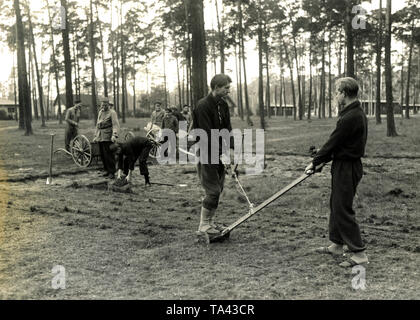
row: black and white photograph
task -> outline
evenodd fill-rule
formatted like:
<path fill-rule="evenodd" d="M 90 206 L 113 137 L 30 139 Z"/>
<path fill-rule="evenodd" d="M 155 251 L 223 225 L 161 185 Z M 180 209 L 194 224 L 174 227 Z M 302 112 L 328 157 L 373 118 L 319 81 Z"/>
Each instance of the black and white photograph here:
<path fill-rule="evenodd" d="M 258 302 L 325 300 L 420 300 L 420 0 L 0 0 L 0 266 L 0 300 L 112 300 L 161 301 L 151 309 L 151 319 L 235 317 L 260 317 L 264 312 Z"/>

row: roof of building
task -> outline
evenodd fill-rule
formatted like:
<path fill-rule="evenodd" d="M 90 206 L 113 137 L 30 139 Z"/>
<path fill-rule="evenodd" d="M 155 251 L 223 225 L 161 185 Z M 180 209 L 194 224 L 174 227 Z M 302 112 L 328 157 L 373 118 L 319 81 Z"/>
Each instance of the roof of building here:
<path fill-rule="evenodd" d="M 17 104 L 15 104 L 15 102 L 11 100 L 5 99 L 0 98 L 0 105 L 17 106 Z"/>

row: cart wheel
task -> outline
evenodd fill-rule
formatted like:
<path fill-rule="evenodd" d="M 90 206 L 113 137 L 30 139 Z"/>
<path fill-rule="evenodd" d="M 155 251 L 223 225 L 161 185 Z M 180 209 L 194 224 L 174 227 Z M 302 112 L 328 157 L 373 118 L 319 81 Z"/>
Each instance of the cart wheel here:
<path fill-rule="evenodd" d="M 79 135 L 75 137 L 71 143 L 71 152 L 73 159 L 76 164 L 77 165 L 81 167 L 88 167 L 90 164 L 92 160 L 92 149 L 91 144 L 85 135 Z"/>
<path fill-rule="evenodd" d="M 134 133 L 131 131 L 130 131 L 126 133 L 124 139 L 126 141 L 130 139 L 131 138 L 135 137 Z"/>
<path fill-rule="evenodd" d="M 146 137 L 151 140 L 157 143 L 152 147 L 152 148 L 149 153 L 149 156 L 153 158 L 159 158 L 160 156 L 160 148 L 161 150 L 159 143 L 158 143 L 160 139 L 160 132 L 161 131 L 157 132 L 154 130 L 150 130 L 146 133 Z"/>
<path fill-rule="evenodd" d="M 153 146 L 149 153 L 149 156 L 153 158 L 159 158 L 160 156 L 160 148 L 161 150 L 160 146 L 156 145 L 154 146 Z"/>

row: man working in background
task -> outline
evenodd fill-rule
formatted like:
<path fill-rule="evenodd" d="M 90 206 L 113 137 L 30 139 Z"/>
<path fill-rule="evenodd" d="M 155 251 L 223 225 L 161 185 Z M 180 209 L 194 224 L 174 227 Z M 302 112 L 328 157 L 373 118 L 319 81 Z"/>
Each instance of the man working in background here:
<path fill-rule="evenodd" d="M 152 112 L 151 119 L 151 127 L 153 127 L 153 125 L 156 125 L 160 127 L 162 126 L 162 121 L 165 114 L 165 111 L 161 109 L 161 102 L 157 101 L 154 104 L 154 108 L 156 109 Z"/>
<path fill-rule="evenodd" d="M 154 145 L 152 141 L 147 138 L 138 136 L 130 139 L 122 143 L 115 143 L 110 146 L 110 151 L 116 154 L 118 158 L 117 167 L 118 168 L 117 179 L 121 179 L 121 173 L 123 172 L 126 176 L 125 182 L 130 183 L 132 178 L 132 173 L 135 167 L 135 163 L 139 158 L 139 164 L 140 174 L 144 176 L 145 181 L 145 185 L 150 185 L 149 173 L 147 163 L 148 156 L 150 151 Z"/>
<path fill-rule="evenodd" d="M 75 102 L 77 103 L 72 107 L 68 109 L 67 108 L 65 119 L 66 124 L 65 133 L 65 149 L 70 152 L 70 143 L 78 134 L 78 126 L 80 118 L 81 107 L 82 105 L 80 101 L 81 100 Z"/>
<path fill-rule="evenodd" d="M 97 122 L 95 136 L 93 141 L 99 143 L 100 154 L 104 167 L 105 173 L 102 175 L 105 177 L 114 178 L 116 169 L 115 166 L 115 160 L 113 155 L 109 148 L 112 143 L 117 142 L 118 134 L 120 127 L 117 115 L 114 109 L 110 109 L 110 102 L 106 97 L 102 102 L 102 108 L 99 112 Z"/>

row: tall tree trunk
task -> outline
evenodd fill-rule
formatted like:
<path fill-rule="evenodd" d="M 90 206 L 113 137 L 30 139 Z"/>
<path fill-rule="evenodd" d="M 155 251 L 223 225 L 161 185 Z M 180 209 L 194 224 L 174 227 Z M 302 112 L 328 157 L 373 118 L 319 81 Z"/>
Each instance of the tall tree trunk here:
<path fill-rule="evenodd" d="M 238 51 L 238 46 L 235 42 L 235 64 L 237 83 L 237 96 L 238 114 L 243 122 L 243 118 L 242 99 L 241 78 L 240 72 L 241 73 L 240 67 L 241 69 L 241 64 L 239 55 L 237 51 Z"/>
<path fill-rule="evenodd" d="M 38 64 L 36 50 L 33 28 L 30 11 L 30 8 L 27 2 L 26 4 L 28 12 L 28 18 L 30 33 L 31 40 L 33 48 L 34 60 L 35 67 L 37 79 L 38 94 L 39 98 L 39 102 L 41 117 L 41 127 L 45 127 L 44 105 L 43 104 L 43 93 L 40 74 Z"/>
<path fill-rule="evenodd" d="M 16 108 L 15 111 L 15 119 L 18 123 L 19 130 L 23 128 L 20 128 L 20 123 L 19 119 L 22 117 L 20 111 L 20 104 L 18 107 L 18 102 L 16 78 L 16 65 L 15 56 L 13 53 L 13 81 L 14 99 L 14 104 Z M 17 44 L 16 42 L 16 46 L 17 48 Z M 24 129 L 24 125 L 23 123 L 23 127 Z M 17 36 L 16 39 L 17 41 Z M 16 54 L 16 49 L 15 52 Z"/>
<path fill-rule="evenodd" d="M 321 79 L 320 98 L 320 102 L 319 106 L 320 110 L 319 115 L 320 117 L 325 118 L 325 99 L 326 84 L 325 77 L 325 40 L 324 42 L 325 36 L 325 29 L 324 29 L 322 41 L 322 62 Z"/>
<path fill-rule="evenodd" d="M 224 49 L 225 45 L 224 44 L 225 37 L 224 28 L 223 17 L 221 18 L 222 22 L 220 22 L 218 7 L 218 0 L 215 0 L 216 12 L 217 21 L 219 38 L 219 51 L 220 57 L 221 73 L 224 73 L 225 56 Z M 222 1 L 222 9 L 223 7 L 223 0 Z M 223 8 L 222 11 L 223 13 Z"/>
<path fill-rule="evenodd" d="M 266 101 L 267 115 L 269 119 L 271 116 L 271 106 L 270 102 L 271 98 L 270 91 L 270 85 L 269 66 L 269 55 L 268 44 L 267 41 L 264 45 L 265 49 L 266 65 Z"/>
<path fill-rule="evenodd" d="M 245 97 L 246 117 L 248 126 L 252 126 L 253 124 L 250 117 L 250 112 L 249 99 L 247 83 L 246 66 L 246 58 L 244 48 L 244 42 L 243 27 L 242 22 L 243 18 L 241 1 L 238 1 L 237 3 L 239 15 L 239 26 L 240 48 L 241 52 L 240 54 L 242 58 L 243 69 L 244 79 L 244 93 Z"/>
<path fill-rule="evenodd" d="M 302 42 L 301 53 L 300 51 L 299 59 L 300 57 L 299 62 L 301 73 L 301 92 L 302 114 L 302 118 L 303 118 L 305 114 L 306 96 L 306 74 L 305 63 L 304 61 L 306 57 L 305 49 L 306 50 L 305 42 Z"/>
<path fill-rule="evenodd" d="M 404 100 L 404 80 L 403 76 L 404 70 L 404 54 L 402 57 L 401 71 L 400 75 L 401 85 L 400 97 L 400 101 L 401 111 L 400 109 L 401 114 L 401 118 L 405 117 L 404 116 L 403 112 Z"/>
<path fill-rule="evenodd" d="M 65 76 L 66 82 L 66 107 L 69 108 L 73 106 L 73 94 L 72 85 L 71 62 L 70 50 L 69 41 L 69 36 L 68 11 L 67 0 L 61 0 L 61 5 L 64 9 L 64 18 L 65 28 L 62 28 L 63 49 L 64 57 Z"/>
<path fill-rule="evenodd" d="M 392 137 L 397 136 L 395 125 L 394 116 L 394 110 L 392 88 L 392 79 L 391 56 L 391 27 L 392 23 L 391 16 L 391 0 L 387 0 L 386 17 L 386 30 L 385 53 L 385 62 L 386 84 L 386 92 L 387 114 L 387 135 Z"/>
<path fill-rule="evenodd" d="M 279 100 L 280 114 L 282 114 L 282 108 L 283 102 L 282 104 L 283 91 L 284 75 L 283 64 L 283 60 L 282 55 L 283 57 L 282 46 L 280 42 L 279 47 L 279 66 L 280 70 L 279 83 Z"/>
<path fill-rule="evenodd" d="M 136 117 L 136 67 L 135 69 L 136 63 L 135 64 L 136 59 L 135 52 L 134 52 L 132 65 L 133 67 L 132 75 L 133 81 L 133 117 Z"/>
<path fill-rule="evenodd" d="M 79 90 L 78 84 L 77 67 L 77 62 L 78 56 L 76 52 L 76 46 L 77 46 L 75 38 L 77 37 L 74 35 L 73 34 L 72 41 L 72 45 L 74 61 L 74 76 L 75 82 L 74 80 L 75 88 L 75 96 L 77 97 L 76 100 L 79 99 L 80 99 L 80 95 L 78 94 Z"/>
<path fill-rule="evenodd" d="M 206 59 L 206 47 L 204 25 L 203 0 L 189 0 L 189 7 L 191 15 L 191 21 L 195 21 L 192 25 L 192 71 L 193 101 L 193 105 L 197 104 L 198 100 L 207 95 L 207 72 L 206 68 L 207 64 Z"/>
<path fill-rule="evenodd" d="M 309 82 L 309 96 L 308 111 L 307 118 L 310 119 L 311 119 L 312 100 L 312 60 L 312 40 L 313 39 L 310 39 L 309 58 L 309 73 L 310 77 Z M 311 33 L 311 38 L 312 38 L 312 34 Z M 312 20 L 311 21 L 312 23 Z"/>
<path fill-rule="evenodd" d="M 342 57 L 343 42 L 342 41 L 342 29 L 340 29 L 339 36 L 339 49 L 338 66 L 338 75 L 339 79 L 341 77 Z"/>
<path fill-rule="evenodd" d="M 419 93 L 420 93 L 420 45 L 418 46 L 417 65 L 417 82 L 419 90 L 416 93 L 416 83 L 415 80 L 413 84 L 414 88 L 414 104 L 413 113 L 416 114 L 418 113 L 417 105 Z"/>
<path fill-rule="evenodd" d="M 293 32 L 292 34 L 293 44 L 294 53 L 294 57 L 296 66 L 297 76 L 298 96 L 298 108 L 299 120 L 302 120 L 303 114 L 302 98 L 301 91 L 301 73 L 299 69 L 298 57 L 296 41 L 296 36 Z M 296 108 L 295 110 L 295 114 L 296 114 Z M 295 120 L 296 120 L 296 116 L 295 115 Z"/>
<path fill-rule="evenodd" d="M 293 106 L 293 110 L 294 120 L 296 120 L 296 101 L 295 90 L 293 72 L 293 68 L 291 60 L 289 55 L 289 51 L 283 40 L 283 46 L 285 50 L 285 56 L 289 69 L 290 73 L 291 85 L 292 94 Z M 287 109 L 285 109 L 286 114 L 287 113 Z"/>
<path fill-rule="evenodd" d="M 14 0 L 14 6 L 16 18 L 17 38 L 17 51 L 18 73 L 19 99 L 19 105 L 22 105 L 24 122 L 25 130 L 25 135 L 33 135 L 30 116 L 29 116 L 31 112 L 30 107 L 30 95 L 27 77 L 26 62 L 24 42 L 24 29 L 21 14 L 19 0 Z"/>
<path fill-rule="evenodd" d="M 116 76 L 116 69 L 117 67 L 115 63 L 115 54 L 116 56 L 114 43 L 115 39 L 115 34 L 113 30 L 112 31 L 113 17 L 113 1 L 111 0 L 110 6 L 111 4 L 110 16 L 111 14 L 110 20 L 110 22 L 111 20 L 109 33 L 110 35 L 111 56 L 112 62 L 112 80 L 113 100 L 114 104 L 118 117 L 119 115 L 119 111 L 118 104 L 116 83 L 118 80 L 118 76 Z M 118 61 L 117 64 L 118 66 Z"/>
<path fill-rule="evenodd" d="M 98 7 L 97 2 L 95 3 L 96 9 L 96 13 L 98 24 L 100 36 L 101 54 L 103 69 L 104 92 L 104 96 L 107 97 L 108 97 L 108 90 L 107 71 L 106 64 L 104 54 L 104 47 L 103 40 L 102 25 L 101 21 L 99 18 Z"/>
<path fill-rule="evenodd" d="M 89 29 L 89 48 L 91 67 L 91 97 L 93 121 L 96 126 L 98 115 L 97 105 L 96 88 L 95 64 L 95 50 L 96 46 L 94 41 L 93 16 L 93 5 L 92 0 L 90 0 L 90 7 L 89 18 L 90 22 Z"/>
<path fill-rule="evenodd" d="M 331 118 L 332 118 L 332 86 L 331 67 L 331 63 L 332 65 L 331 58 L 331 41 L 332 43 L 331 35 L 331 31 L 329 32 L 328 51 L 328 85 L 329 83 L 328 92 L 328 117 Z"/>
<path fill-rule="evenodd" d="M 355 78 L 354 65 L 354 38 L 352 26 L 351 22 L 352 20 L 352 14 L 351 12 L 352 8 L 352 4 L 350 0 L 346 5 L 345 29 L 346 33 L 346 45 L 347 51 L 346 49 L 347 54 L 346 65 L 346 76 Z"/>
<path fill-rule="evenodd" d="M 112 69 L 112 82 L 113 98 L 114 106 L 118 107 L 117 106 L 116 87 L 116 72 L 114 48 L 113 41 L 114 43 L 114 37 L 111 30 L 111 51 Z M 118 109 L 117 107 L 116 110 Z"/>
<path fill-rule="evenodd" d="M 285 79 L 286 78 L 282 77 L 283 89 L 284 108 L 280 110 L 283 110 L 281 111 L 284 117 L 288 116 L 287 115 L 287 105 L 286 90 Z"/>
<path fill-rule="evenodd" d="M 376 124 L 382 124 L 381 117 L 381 66 L 382 44 L 382 0 L 379 0 L 378 21 L 379 25 L 378 26 L 377 38 L 376 51 L 376 95 L 375 112 Z"/>
<path fill-rule="evenodd" d="M 33 107 L 33 116 L 34 114 L 36 120 L 40 119 L 39 118 L 37 106 L 36 99 L 34 95 L 34 76 L 33 67 L 32 54 L 31 43 L 32 42 L 28 41 L 28 63 L 29 69 L 28 76 L 29 74 L 28 81 L 29 89 L 31 100 L 30 98 L 31 104 L 31 110 Z M 32 111 L 31 113 L 31 122 L 32 120 Z"/>
<path fill-rule="evenodd" d="M 262 32 L 263 34 L 261 23 L 261 18 L 259 14 L 258 31 L 258 44 L 259 66 L 259 75 L 258 84 L 259 82 L 258 91 L 258 101 L 259 107 L 260 123 L 261 129 L 265 129 L 264 110 L 264 105 L 263 84 L 263 57 L 262 59 L 263 53 L 263 37 Z M 260 12 L 259 8 L 257 12 Z"/>
<path fill-rule="evenodd" d="M 414 19 L 412 20 L 411 31 L 411 36 L 409 54 L 408 66 L 407 75 L 406 95 L 405 102 L 406 106 L 405 111 L 405 118 L 408 119 L 410 118 L 409 113 L 409 93 L 411 77 L 411 72 L 412 58 L 414 43 Z"/>
<path fill-rule="evenodd" d="M 320 119 L 319 113 L 318 98 L 318 94 L 317 90 L 318 86 L 317 81 L 317 76 L 315 76 L 313 87 L 314 89 L 314 100 L 313 98 L 314 106 L 314 115 L 316 116 L 318 112 L 318 116 Z"/>
<path fill-rule="evenodd" d="M 62 113 L 61 102 L 59 86 L 59 73 L 57 60 L 53 35 L 52 19 L 51 17 L 48 0 L 47 1 L 48 14 L 50 25 L 50 34 L 52 53 L 51 57 L 53 62 L 55 79 L 56 89 L 57 95 L 58 111 L 58 115 L 59 123 L 61 126 L 62 122 Z"/>
<path fill-rule="evenodd" d="M 18 116 L 19 112 L 18 111 L 19 107 L 17 107 L 18 105 L 17 89 L 16 80 L 16 67 L 15 56 L 13 53 L 13 85 L 14 99 L 15 113 L 14 115 L 17 122 L 19 121 Z"/>
<path fill-rule="evenodd" d="M 127 101 L 126 96 L 127 92 L 126 91 L 126 84 L 125 79 L 126 77 L 125 72 L 126 74 L 125 67 L 125 56 L 123 34 L 123 21 L 122 8 L 123 4 L 122 0 L 120 0 L 120 39 L 121 61 L 121 107 L 122 123 L 126 123 L 126 112 L 127 108 L 126 101 Z"/>
<path fill-rule="evenodd" d="M 163 33 L 162 35 L 162 40 L 163 66 L 163 70 L 164 76 L 163 74 L 164 84 L 164 88 L 165 104 L 165 108 L 166 108 L 170 107 L 168 105 L 167 84 L 166 67 L 166 56 L 165 37 Z"/>
<path fill-rule="evenodd" d="M 51 73 L 49 69 L 48 72 L 48 86 L 47 93 L 46 110 L 46 118 L 47 122 L 49 120 L 49 116 L 51 108 L 50 103 L 51 79 Z"/>
<path fill-rule="evenodd" d="M 181 89 L 180 72 L 179 59 L 178 55 L 175 55 L 176 62 L 177 74 L 178 92 L 179 99 L 178 97 L 179 108 L 183 109 L 182 108 L 182 94 Z M 174 45 L 176 49 L 177 47 L 177 45 L 176 38 L 174 38 Z"/>

